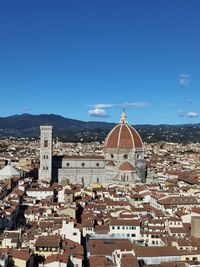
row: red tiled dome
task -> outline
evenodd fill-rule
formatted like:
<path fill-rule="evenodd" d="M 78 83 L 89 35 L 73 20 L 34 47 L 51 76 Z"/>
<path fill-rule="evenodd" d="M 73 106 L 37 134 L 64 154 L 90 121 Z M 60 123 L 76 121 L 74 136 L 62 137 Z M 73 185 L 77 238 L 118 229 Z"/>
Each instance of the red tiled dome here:
<path fill-rule="evenodd" d="M 124 162 L 119 166 L 119 170 L 126 171 L 133 171 L 134 169 L 133 165 L 131 163 L 127 162 Z"/>
<path fill-rule="evenodd" d="M 131 126 L 126 123 L 126 121 L 125 112 L 122 116 L 120 124 L 119 124 L 112 129 L 106 138 L 104 146 L 106 148 L 123 148 L 127 149 L 138 148 L 143 148 L 143 144 L 140 136 L 136 130 Z"/>

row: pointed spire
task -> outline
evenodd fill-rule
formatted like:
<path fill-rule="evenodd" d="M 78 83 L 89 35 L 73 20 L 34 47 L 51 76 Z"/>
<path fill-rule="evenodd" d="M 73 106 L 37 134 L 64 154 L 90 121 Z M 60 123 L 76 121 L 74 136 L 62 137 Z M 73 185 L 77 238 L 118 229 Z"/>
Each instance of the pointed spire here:
<path fill-rule="evenodd" d="M 121 115 L 120 123 L 124 124 L 127 123 L 126 119 L 127 117 L 126 116 L 125 109 L 124 107 Z"/>

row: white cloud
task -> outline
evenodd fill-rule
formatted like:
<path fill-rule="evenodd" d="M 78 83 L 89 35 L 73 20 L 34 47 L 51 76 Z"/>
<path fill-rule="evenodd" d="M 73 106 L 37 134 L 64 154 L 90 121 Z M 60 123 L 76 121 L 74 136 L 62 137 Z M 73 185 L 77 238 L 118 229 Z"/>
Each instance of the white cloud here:
<path fill-rule="evenodd" d="M 182 88 L 184 88 L 188 86 L 189 85 L 189 81 L 190 75 L 186 74 L 180 74 L 179 77 L 179 83 Z"/>
<path fill-rule="evenodd" d="M 149 105 L 151 103 L 147 102 L 139 102 L 129 103 L 127 102 L 123 104 L 96 104 L 88 105 L 86 106 L 91 108 L 88 112 L 89 116 L 94 117 L 109 117 L 105 109 L 108 108 L 118 107 L 123 108 L 129 107 L 130 108 L 143 108 Z"/>
<path fill-rule="evenodd" d="M 125 102 L 122 106 L 126 108 L 126 107 L 139 108 L 143 108 L 151 104 L 148 102 L 135 102 L 131 103 Z"/>
<path fill-rule="evenodd" d="M 89 112 L 89 116 L 94 117 L 108 117 L 108 115 L 104 109 L 98 108 L 93 108 L 95 109 L 90 109 Z"/>
<path fill-rule="evenodd" d="M 122 104 L 97 104 L 87 105 L 87 107 L 91 107 L 93 109 L 101 109 L 108 108 L 119 107 L 123 107 L 127 108 L 125 107 L 136 108 L 143 108 L 151 104 L 148 102 L 126 102 Z"/>
<path fill-rule="evenodd" d="M 193 118 L 198 117 L 198 113 L 193 111 L 187 112 L 186 113 L 183 109 L 179 109 L 178 112 L 180 117 L 186 117 Z"/>
<path fill-rule="evenodd" d="M 186 115 L 187 117 L 192 118 L 198 117 L 198 113 L 196 112 L 190 111 L 192 112 L 187 112 Z"/>
<path fill-rule="evenodd" d="M 94 109 L 100 109 L 107 108 L 111 108 L 116 105 L 112 104 L 94 104 L 92 105 L 88 105 L 88 107 L 90 107 Z"/>

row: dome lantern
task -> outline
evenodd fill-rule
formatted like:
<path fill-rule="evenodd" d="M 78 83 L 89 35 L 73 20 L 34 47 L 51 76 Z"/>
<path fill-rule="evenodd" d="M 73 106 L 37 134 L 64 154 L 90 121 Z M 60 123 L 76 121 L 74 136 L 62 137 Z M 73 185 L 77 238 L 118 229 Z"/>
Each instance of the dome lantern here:
<path fill-rule="evenodd" d="M 122 124 L 126 124 L 127 122 L 127 120 L 125 119 L 127 119 L 125 111 L 125 109 L 123 109 L 123 111 L 121 115 L 120 123 Z"/>

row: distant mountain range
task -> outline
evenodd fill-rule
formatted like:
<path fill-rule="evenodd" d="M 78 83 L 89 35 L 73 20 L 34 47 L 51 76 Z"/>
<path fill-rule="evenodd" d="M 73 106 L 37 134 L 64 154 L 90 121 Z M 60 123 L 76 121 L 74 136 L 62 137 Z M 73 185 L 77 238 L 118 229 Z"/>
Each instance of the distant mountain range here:
<path fill-rule="evenodd" d="M 20 115 L 16 115 L 7 117 L 0 117 L 0 137 L 3 138 L 12 136 L 13 137 L 39 137 L 39 127 L 46 124 L 54 126 L 54 137 L 58 137 L 66 141 L 74 142 L 81 141 L 93 141 L 95 140 L 100 141 L 104 139 L 108 133 L 116 124 L 112 123 L 92 121 L 86 122 L 62 117 L 62 116 L 51 114 L 34 115 L 28 114 L 24 114 Z M 196 124 L 174 125 L 134 125 L 134 127 L 140 134 L 143 140 L 147 142 L 158 142 L 162 141 L 175 142 L 181 142 L 185 143 L 192 142 L 200 142 L 200 123 Z"/>

